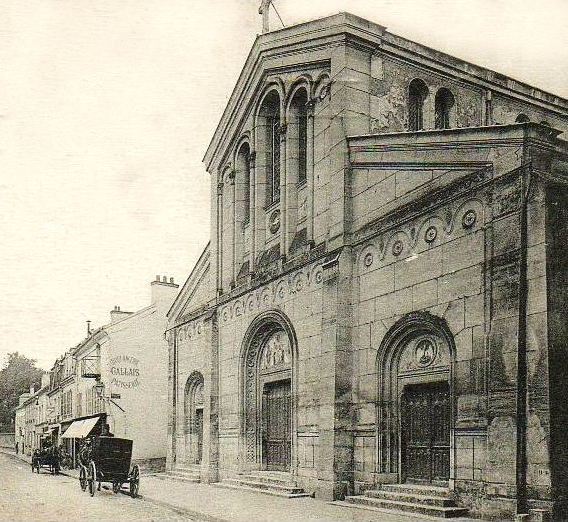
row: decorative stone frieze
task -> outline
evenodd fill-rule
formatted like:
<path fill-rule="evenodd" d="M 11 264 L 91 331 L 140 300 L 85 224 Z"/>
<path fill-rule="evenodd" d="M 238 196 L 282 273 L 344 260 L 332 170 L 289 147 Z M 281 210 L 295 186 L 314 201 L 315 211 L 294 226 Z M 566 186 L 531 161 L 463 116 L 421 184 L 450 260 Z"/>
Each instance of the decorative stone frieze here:
<path fill-rule="evenodd" d="M 273 281 L 251 292 L 245 297 L 239 298 L 225 305 L 220 308 L 220 321 L 222 325 L 238 319 L 245 315 L 253 314 L 279 304 L 286 300 L 290 297 L 321 285 L 323 278 L 323 270 L 321 262 L 314 265 L 305 267 L 292 273 L 287 274 L 281 278 Z"/>

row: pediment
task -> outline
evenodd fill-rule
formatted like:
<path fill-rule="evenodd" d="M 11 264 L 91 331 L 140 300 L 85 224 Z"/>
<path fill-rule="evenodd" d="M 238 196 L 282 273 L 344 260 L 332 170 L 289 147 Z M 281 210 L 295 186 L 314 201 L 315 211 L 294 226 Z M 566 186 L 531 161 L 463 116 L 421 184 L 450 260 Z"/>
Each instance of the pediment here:
<path fill-rule="evenodd" d="M 208 243 L 173 304 L 168 313 L 168 319 L 170 323 L 175 323 L 182 317 L 192 313 L 207 305 L 215 296 L 214 282 L 211 276 L 210 263 L 210 246 Z"/>

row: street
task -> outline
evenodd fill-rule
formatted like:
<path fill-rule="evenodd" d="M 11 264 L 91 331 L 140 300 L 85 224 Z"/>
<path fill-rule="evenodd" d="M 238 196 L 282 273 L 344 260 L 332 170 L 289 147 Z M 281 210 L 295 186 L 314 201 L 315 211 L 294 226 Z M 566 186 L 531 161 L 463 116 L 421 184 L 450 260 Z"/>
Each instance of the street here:
<path fill-rule="evenodd" d="M 187 515 L 181 515 L 169 509 L 151 504 L 139 498 L 134 500 L 125 494 L 114 494 L 111 490 L 101 489 L 92 499 L 87 492 L 81 491 L 77 480 L 64 475 L 52 475 L 44 469 L 39 475 L 31 472 L 31 467 L 23 462 L 0 452 L 0 521 L 80 521 L 85 520 L 94 521 L 167 521 L 190 520 Z M 141 495 L 145 483 L 141 480 Z"/>

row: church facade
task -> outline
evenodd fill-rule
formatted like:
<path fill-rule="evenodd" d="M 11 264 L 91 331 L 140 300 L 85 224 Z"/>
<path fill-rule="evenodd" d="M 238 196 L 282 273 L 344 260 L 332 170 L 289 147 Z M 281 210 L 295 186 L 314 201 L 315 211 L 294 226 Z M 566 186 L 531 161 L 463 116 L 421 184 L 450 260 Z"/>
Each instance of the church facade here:
<path fill-rule="evenodd" d="M 168 468 L 199 467 L 202 482 L 224 481 L 245 472 L 287 472 L 302 489 L 323 499 L 339 499 L 387 484 L 409 483 L 443 486 L 474 515 L 504 517 L 534 509 L 561 512 L 568 489 L 568 442 L 562 433 L 568 417 L 565 376 L 567 273 L 566 268 L 568 146 L 558 136 L 568 128 L 568 101 L 391 34 L 384 27 L 345 13 L 258 36 L 204 158 L 211 180 L 211 239 L 168 314 L 169 382 Z"/>

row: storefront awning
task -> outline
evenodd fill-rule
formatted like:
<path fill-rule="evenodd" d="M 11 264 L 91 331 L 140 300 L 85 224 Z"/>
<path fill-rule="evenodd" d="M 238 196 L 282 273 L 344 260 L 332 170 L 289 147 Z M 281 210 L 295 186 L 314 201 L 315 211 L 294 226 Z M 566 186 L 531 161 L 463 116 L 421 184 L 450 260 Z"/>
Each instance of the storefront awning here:
<path fill-rule="evenodd" d="M 82 438 L 87 437 L 95 426 L 99 419 L 99 417 L 95 417 L 87 419 L 74 421 L 71 425 L 65 432 L 62 436 L 62 438 Z"/>

